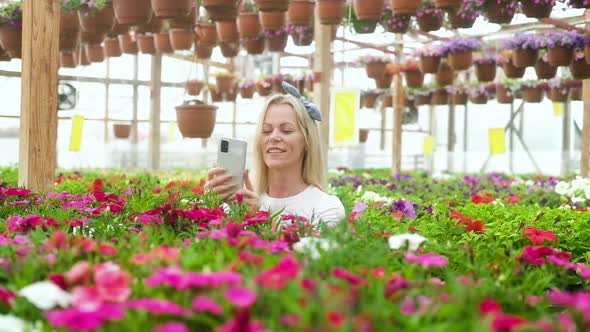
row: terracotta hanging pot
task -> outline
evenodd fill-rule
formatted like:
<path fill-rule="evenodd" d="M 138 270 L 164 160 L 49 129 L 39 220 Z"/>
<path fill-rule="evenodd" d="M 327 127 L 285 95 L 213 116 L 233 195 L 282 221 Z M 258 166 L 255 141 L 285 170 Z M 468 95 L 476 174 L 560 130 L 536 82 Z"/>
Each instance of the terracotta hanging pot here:
<path fill-rule="evenodd" d="M 415 105 L 418 106 L 425 105 L 429 105 L 431 101 L 431 93 L 427 94 L 421 95 L 420 94 L 415 96 Z"/>
<path fill-rule="evenodd" d="M 392 14 L 402 14 L 415 15 L 419 7 L 421 2 L 420 1 L 412 0 L 390 0 Z"/>
<path fill-rule="evenodd" d="M 85 31 L 81 31 L 80 35 L 81 37 L 81 43 L 84 44 L 92 44 L 94 45 L 101 44 L 105 37 L 105 35 L 100 33 L 89 32 Z"/>
<path fill-rule="evenodd" d="M 503 24 L 507 24 L 511 22 L 513 18 L 515 13 L 514 9 L 507 9 L 503 3 L 501 4 L 496 1 L 498 0 L 485 0 L 487 11 L 486 16 L 491 23 Z"/>
<path fill-rule="evenodd" d="M 260 23 L 262 28 L 268 30 L 278 30 L 282 29 L 285 25 L 286 21 L 286 12 L 259 12 Z"/>
<path fill-rule="evenodd" d="M 469 97 L 469 101 L 474 104 L 487 104 L 488 100 L 488 98 L 485 94 L 481 93 L 483 94 L 470 95 Z"/>
<path fill-rule="evenodd" d="M 288 39 L 288 35 L 284 34 L 279 36 L 271 38 L 266 38 L 266 49 L 270 52 L 283 52 L 287 44 Z"/>
<path fill-rule="evenodd" d="M 523 100 L 529 103 L 540 103 L 543 99 L 543 91 L 541 88 L 535 87 L 523 87 L 522 90 L 522 96 Z"/>
<path fill-rule="evenodd" d="M 384 75 L 380 78 L 375 79 L 376 87 L 379 89 L 386 89 L 391 88 L 392 81 L 393 79 L 393 75 Z"/>
<path fill-rule="evenodd" d="M 369 130 L 365 128 L 361 128 L 360 130 L 359 128 L 359 143 L 366 143 L 368 139 L 369 131 Z"/>
<path fill-rule="evenodd" d="M 93 63 L 99 63 L 104 61 L 105 60 L 105 56 L 104 51 L 101 45 L 85 45 L 85 52 L 88 60 Z"/>
<path fill-rule="evenodd" d="M 210 86 L 209 89 L 209 91 L 211 95 L 212 102 L 222 102 L 223 100 L 223 93 L 220 91 L 215 87 Z"/>
<path fill-rule="evenodd" d="M 225 93 L 223 93 L 223 100 L 227 102 L 235 102 L 237 98 L 238 93 L 238 89 L 233 89 L 229 92 Z"/>
<path fill-rule="evenodd" d="M 318 12 L 319 19 L 321 24 L 326 25 L 339 25 L 344 17 L 346 13 L 346 0 L 317 0 Z"/>
<path fill-rule="evenodd" d="M 0 44 L 8 54 L 12 58 L 21 58 L 22 48 L 22 30 L 6 24 L 0 26 Z"/>
<path fill-rule="evenodd" d="M 442 27 L 443 23 L 443 16 L 440 16 L 433 13 L 429 14 L 425 14 L 416 18 L 420 31 L 426 32 L 435 31 L 439 30 Z"/>
<path fill-rule="evenodd" d="M 170 36 L 168 32 L 162 32 L 154 34 L 153 35 L 155 48 L 158 53 L 173 53 L 174 51 L 171 45 L 170 38 Z"/>
<path fill-rule="evenodd" d="M 234 21 L 217 21 L 216 24 L 216 29 L 219 41 L 226 43 L 238 43 L 240 38 L 238 31 L 237 23 Z"/>
<path fill-rule="evenodd" d="M 384 29 L 389 32 L 394 33 L 405 33 L 408 31 L 411 19 L 411 15 L 396 15 L 391 19 L 382 19 L 380 22 Z"/>
<path fill-rule="evenodd" d="M 569 66 L 573 58 L 573 49 L 571 48 L 560 46 L 553 47 L 547 47 L 548 62 L 550 65 L 557 66 Z"/>
<path fill-rule="evenodd" d="M 195 54 L 197 59 L 206 60 L 210 59 L 213 51 L 213 47 L 209 46 L 203 45 L 198 44 L 195 48 Z"/>
<path fill-rule="evenodd" d="M 514 101 L 514 97 L 512 93 L 505 85 L 501 84 L 497 84 L 496 87 L 496 99 L 498 103 L 503 104 L 510 104 Z"/>
<path fill-rule="evenodd" d="M 472 55 L 472 51 L 463 51 L 459 52 L 453 52 L 449 53 L 448 57 L 450 66 L 455 70 L 463 70 L 467 69 L 471 66 L 473 62 Z"/>
<path fill-rule="evenodd" d="M 580 87 L 575 87 L 570 90 L 570 99 L 573 101 L 581 101 L 583 96 L 582 93 L 582 88 Z"/>
<path fill-rule="evenodd" d="M 60 67 L 63 68 L 75 68 L 77 64 L 77 62 L 73 51 L 60 51 Z"/>
<path fill-rule="evenodd" d="M 188 15 L 183 16 L 174 18 L 168 20 L 170 30 L 174 29 L 193 30 L 194 27 L 196 22 L 196 15 L 197 11 L 196 6 L 189 11 Z"/>
<path fill-rule="evenodd" d="M 115 138 L 126 139 L 130 137 L 131 129 L 131 125 L 129 124 L 113 124 L 114 134 Z"/>
<path fill-rule="evenodd" d="M 432 93 L 431 100 L 431 104 L 436 105 L 447 105 L 449 102 L 449 96 L 448 92 L 444 89 L 437 89 Z"/>
<path fill-rule="evenodd" d="M 265 49 L 265 38 L 261 37 L 257 37 L 259 38 L 249 38 L 241 41 L 243 46 L 246 50 L 248 54 L 253 55 L 258 55 L 263 53 Z"/>
<path fill-rule="evenodd" d="M 525 67 L 534 66 L 537 61 L 538 55 L 538 49 L 529 49 L 531 48 L 521 49 L 520 48 L 512 50 L 512 56 L 513 64 L 517 67 Z"/>
<path fill-rule="evenodd" d="M 356 16 L 359 20 L 378 21 L 381 17 L 383 13 L 385 5 L 384 0 L 353 0 L 352 3 L 354 12 Z"/>
<path fill-rule="evenodd" d="M 451 102 L 455 105 L 463 105 L 467 104 L 468 98 L 468 97 L 467 93 L 461 92 L 456 92 L 451 95 Z"/>
<path fill-rule="evenodd" d="M 180 29 L 173 29 L 169 31 L 169 36 L 170 44 L 173 50 L 188 50 L 192 48 L 194 40 L 194 36 L 192 31 L 188 30 Z"/>
<path fill-rule="evenodd" d="M 120 57 L 122 54 L 118 39 L 112 39 L 108 38 L 110 39 L 105 39 L 103 43 L 104 53 L 106 57 Z"/>
<path fill-rule="evenodd" d="M 179 129 L 183 137 L 188 138 L 209 138 L 212 134 L 216 120 L 216 113 L 217 107 L 212 105 L 205 104 L 197 101 L 188 101 L 182 105 L 175 107 L 176 111 L 177 121 Z"/>
<path fill-rule="evenodd" d="M 448 16 L 451 26 L 452 29 L 465 28 L 472 28 L 474 23 L 475 23 L 476 17 L 466 17 L 454 11 L 448 12 Z"/>
<path fill-rule="evenodd" d="M 511 78 L 522 78 L 524 75 L 526 68 L 527 67 L 515 67 L 511 59 L 507 62 L 508 63 L 503 64 L 503 69 L 506 76 L 506 77 Z"/>
<path fill-rule="evenodd" d="M 586 79 L 590 78 L 590 65 L 586 62 L 585 58 L 582 58 L 578 59 L 574 59 L 570 65 L 570 71 L 571 73 L 573 78 L 579 80 Z"/>
<path fill-rule="evenodd" d="M 59 51 L 74 50 L 80 42 L 80 37 L 79 33 L 80 27 L 79 19 L 77 14 L 65 13 L 60 13 L 60 23 L 59 46 Z"/>
<path fill-rule="evenodd" d="M 144 54 L 155 54 L 156 52 L 154 38 L 151 34 L 147 34 L 149 35 L 138 35 L 136 36 L 138 47 L 140 52 Z"/>
<path fill-rule="evenodd" d="M 363 104 L 365 108 L 374 108 L 377 100 L 378 99 L 378 95 L 376 94 L 366 94 L 364 95 L 363 96 Z"/>
<path fill-rule="evenodd" d="M 234 0 L 203 0 L 202 4 L 207 10 L 210 19 L 214 21 L 235 21 L 238 14 L 238 1 Z"/>
<path fill-rule="evenodd" d="M 289 0 L 256 0 L 256 4 L 259 10 L 262 11 L 268 12 L 273 11 L 285 12 L 288 10 L 289 4 Z"/>
<path fill-rule="evenodd" d="M 270 85 L 266 85 L 256 84 L 256 90 L 259 95 L 263 97 L 265 97 L 271 94 L 272 92 L 272 86 Z"/>
<path fill-rule="evenodd" d="M 300 32 L 294 30 L 290 32 L 290 33 L 293 43 L 297 46 L 309 46 L 314 40 L 313 30 L 306 31 Z"/>
<path fill-rule="evenodd" d="M 590 8 L 590 4 L 589 4 L 584 0 L 570 0 L 569 3 L 572 7 L 573 8 Z"/>
<path fill-rule="evenodd" d="M 152 14 L 152 10 L 150 0 L 112 0 L 115 17 L 120 24 L 129 25 L 138 25 L 148 23 L 151 18 Z"/>
<path fill-rule="evenodd" d="M 200 93 L 204 85 L 202 81 L 196 80 L 190 80 L 185 83 L 185 87 L 188 95 L 194 96 L 198 96 Z"/>
<path fill-rule="evenodd" d="M 452 68 L 448 65 L 444 64 L 441 64 L 438 71 L 435 76 L 435 80 L 436 82 L 439 86 L 443 86 L 452 85 L 454 80 L 454 72 Z"/>
<path fill-rule="evenodd" d="M 437 8 L 456 11 L 461 5 L 463 1 L 461 0 L 434 0 L 434 4 L 436 8 Z"/>
<path fill-rule="evenodd" d="M 253 38 L 259 36 L 261 32 L 261 27 L 258 13 L 242 12 L 238 17 L 237 21 L 238 25 L 237 24 L 238 32 L 241 38 Z"/>
<path fill-rule="evenodd" d="M 476 62 L 475 65 L 475 70 L 478 81 L 483 82 L 490 82 L 494 80 L 496 75 L 496 67 L 497 67 L 495 62 L 489 63 L 480 63 Z"/>
<path fill-rule="evenodd" d="M 547 95 L 550 100 L 554 102 L 566 102 L 568 97 L 569 91 L 569 89 L 565 88 L 549 88 L 551 89 L 547 90 Z"/>
<path fill-rule="evenodd" d="M 78 11 L 78 15 L 80 22 L 81 29 L 88 32 L 92 32 L 101 34 L 105 34 L 112 30 L 116 22 L 112 5 L 111 3 L 107 3 L 106 7 L 100 10 L 91 10 L 87 7 L 83 7 Z"/>
<path fill-rule="evenodd" d="M 212 47 L 216 46 L 218 42 L 217 29 L 215 24 L 199 23 L 195 29 L 199 39 L 199 44 L 205 46 Z"/>
<path fill-rule="evenodd" d="M 441 62 L 441 56 L 436 55 L 434 56 L 420 56 L 420 63 L 419 63 L 421 71 L 424 73 L 433 73 L 431 74 L 437 73 Z"/>
<path fill-rule="evenodd" d="M 386 63 L 378 62 L 372 62 L 366 64 L 366 72 L 368 77 L 371 78 L 375 79 L 380 78 L 385 75 L 387 65 Z"/>
<path fill-rule="evenodd" d="M 408 70 L 404 72 L 407 87 L 417 88 L 422 87 L 424 80 L 424 75 L 421 71 L 417 70 Z"/>
<path fill-rule="evenodd" d="M 151 0 L 151 4 L 154 12 L 158 18 L 169 18 L 182 17 L 188 14 L 192 7 L 193 0 Z"/>
<path fill-rule="evenodd" d="M 383 94 L 381 97 L 382 106 L 386 108 L 390 108 L 393 107 L 393 96 L 389 94 Z"/>
<path fill-rule="evenodd" d="M 250 86 L 245 86 L 240 88 L 240 94 L 243 99 L 252 99 L 255 92 L 255 86 L 253 85 L 248 85 Z"/>
<path fill-rule="evenodd" d="M 290 25 L 305 26 L 311 26 L 313 23 L 315 4 L 315 2 L 311 0 L 291 0 L 289 6 L 287 13 L 287 18 Z"/>
<path fill-rule="evenodd" d="M 137 42 L 131 35 L 127 34 L 123 35 L 118 36 L 120 47 L 123 53 L 130 54 L 137 54 L 138 52 L 138 47 Z"/>
<path fill-rule="evenodd" d="M 0 45 L 0 61 L 4 62 L 7 61 L 11 61 L 11 59 L 10 57 L 5 50 L 2 49 Z"/>
<path fill-rule="evenodd" d="M 220 48 L 222 55 L 226 58 L 232 58 L 238 56 L 240 48 L 240 47 L 239 43 L 226 43 L 222 42 L 221 44 L 220 42 Z"/>
<path fill-rule="evenodd" d="M 156 33 L 161 32 L 163 25 L 163 20 L 158 18 L 154 14 L 148 23 L 140 25 L 138 25 L 135 29 L 135 33 L 137 34 Z"/>
<path fill-rule="evenodd" d="M 220 91 L 225 93 L 229 92 L 234 89 L 235 83 L 235 77 L 233 76 L 217 76 L 216 79 L 217 89 Z"/>
<path fill-rule="evenodd" d="M 555 66 L 550 65 L 549 63 L 545 61 L 541 58 L 540 57 L 534 67 L 538 79 L 549 79 L 554 78 L 557 72 L 557 67 Z"/>
<path fill-rule="evenodd" d="M 548 18 L 552 11 L 554 3 L 535 0 L 521 0 L 521 9 L 524 14 L 528 17 L 535 18 Z"/>

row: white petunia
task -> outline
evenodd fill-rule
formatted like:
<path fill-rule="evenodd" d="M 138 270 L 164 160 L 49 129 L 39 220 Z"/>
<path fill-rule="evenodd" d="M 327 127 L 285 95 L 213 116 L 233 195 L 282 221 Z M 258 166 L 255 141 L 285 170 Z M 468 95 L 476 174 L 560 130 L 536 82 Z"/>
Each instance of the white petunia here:
<path fill-rule="evenodd" d="M 390 203 L 392 202 L 392 198 L 384 197 L 375 192 L 371 191 L 365 191 L 363 195 L 362 195 L 360 199 L 365 202 L 376 202 L 381 201 L 385 202 Z"/>
<path fill-rule="evenodd" d="M 415 234 L 406 233 L 404 234 L 394 235 L 388 238 L 388 242 L 390 249 L 399 249 L 404 247 L 408 244 L 408 249 L 413 251 L 418 249 L 423 242 L 427 241 L 427 239 L 421 235 Z"/>
<path fill-rule="evenodd" d="M 328 251 L 337 248 L 337 244 L 332 241 L 325 239 L 313 237 L 302 237 L 298 242 L 293 245 L 293 249 L 298 252 L 305 253 L 309 253 L 312 259 L 317 259 L 321 257 L 321 252 L 317 249 L 320 248 L 324 251 Z"/>
<path fill-rule="evenodd" d="M 15 316 L 11 315 L 1 315 L 0 313 L 0 332 L 24 332 L 25 330 L 25 322 L 21 319 Z"/>
<path fill-rule="evenodd" d="M 558 194 L 563 195 L 568 191 L 570 186 L 568 182 L 563 182 L 561 181 L 557 183 L 555 187 L 555 192 Z"/>
<path fill-rule="evenodd" d="M 43 310 L 47 310 L 53 308 L 58 305 L 62 307 L 68 307 L 72 300 L 72 297 L 70 293 L 66 292 L 51 282 L 47 281 L 41 281 L 29 285 L 21 289 L 18 293 L 20 296 L 24 297 L 38 308 Z"/>

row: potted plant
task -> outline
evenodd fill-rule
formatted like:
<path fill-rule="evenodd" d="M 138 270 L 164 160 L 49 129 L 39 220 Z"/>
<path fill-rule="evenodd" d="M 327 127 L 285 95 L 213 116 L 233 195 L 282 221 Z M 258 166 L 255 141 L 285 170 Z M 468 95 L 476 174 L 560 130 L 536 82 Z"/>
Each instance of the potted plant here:
<path fill-rule="evenodd" d="M 496 75 L 496 68 L 497 66 L 496 61 L 497 55 L 492 52 L 483 52 L 476 55 L 474 60 L 476 76 L 479 82 L 490 82 L 494 80 Z"/>
<path fill-rule="evenodd" d="M 0 43 L 11 58 L 21 58 L 22 46 L 22 2 L 10 2 L 0 8 Z"/>
<path fill-rule="evenodd" d="M 504 47 L 512 51 L 512 56 L 513 64 L 517 67 L 523 67 L 534 66 L 537 61 L 539 50 L 543 45 L 540 37 L 535 34 L 529 34 L 517 33 L 512 37 L 504 40 Z"/>
<path fill-rule="evenodd" d="M 155 54 L 156 52 L 154 38 L 150 32 L 149 34 L 145 34 L 137 35 L 136 36 L 138 47 L 140 52 L 144 54 Z"/>
<path fill-rule="evenodd" d="M 198 99 L 184 101 L 183 104 L 175 107 L 178 126 L 183 137 L 188 138 L 206 138 L 210 137 L 215 126 L 216 118 L 216 114 L 217 106 L 209 105 L 199 100 Z"/>
<path fill-rule="evenodd" d="M 286 24 L 286 12 L 280 12 L 276 11 L 268 12 L 264 12 L 260 11 L 259 13 L 260 23 L 263 30 L 279 30 L 284 28 Z"/>
<path fill-rule="evenodd" d="M 272 92 L 272 79 L 269 77 L 265 78 L 258 79 L 255 83 L 256 85 L 256 90 L 259 95 L 263 97 L 265 97 L 271 94 Z"/>
<path fill-rule="evenodd" d="M 138 47 L 136 37 L 129 34 L 124 34 L 118 36 L 120 47 L 123 53 L 130 54 L 137 54 L 138 52 Z"/>
<path fill-rule="evenodd" d="M 548 63 L 554 66 L 568 66 L 572 61 L 574 49 L 582 44 L 583 39 L 577 31 L 548 31 L 543 34 L 544 45 L 547 47 Z"/>
<path fill-rule="evenodd" d="M 199 22 L 196 27 L 195 31 L 198 37 L 198 43 L 200 46 L 215 47 L 218 42 L 218 37 L 216 25 L 210 20 L 206 18 L 200 17 Z"/>
<path fill-rule="evenodd" d="M 315 4 L 315 2 L 311 0 L 291 0 L 288 7 L 287 16 L 288 21 L 290 25 L 301 26 L 311 26 L 313 23 Z"/>
<path fill-rule="evenodd" d="M 590 78 L 590 65 L 587 61 L 584 54 L 581 50 L 575 52 L 574 58 L 570 66 L 570 71 L 574 79 L 579 80 L 586 79 Z"/>
<path fill-rule="evenodd" d="M 442 47 L 442 54 L 448 56 L 450 66 L 455 70 L 464 70 L 470 67 L 473 62 L 472 57 L 472 52 L 482 49 L 483 43 L 479 39 L 471 38 L 454 38 L 443 42 Z"/>
<path fill-rule="evenodd" d="M 518 4 L 518 0 L 484 0 L 482 11 L 491 23 L 504 24 L 510 23 L 513 18 Z"/>
<path fill-rule="evenodd" d="M 313 26 L 295 25 L 288 25 L 286 29 L 290 35 L 294 44 L 297 46 L 310 46 L 314 39 L 314 30 Z"/>
<path fill-rule="evenodd" d="M 415 51 L 414 55 L 420 58 L 420 68 L 423 73 L 437 73 L 441 62 L 442 52 L 440 45 L 433 44 L 435 45 L 427 45 Z"/>
<path fill-rule="evenodd" d="M 448 14 L 449 21 L 452 29 L 465 28 L 471 28 L 478 17 L 482 15 L 483 4 L 482 0 L 463 0 L 460 7 L 454 10 L 449 11 Z"/>
<path fill-rule="evenodd" d="M 197 80 L 187 80 L 185 84 L 185 88 L 188 95 L 193 96 L 198 96 L 200 93 L 204 85 L 203 81 Z"/>
<path fill-rule="evenodd" d="M 547 81 L 547 94 L 548 98 L 554 102 L 566 102 L 568 98 L 569 92 L 569 87 L 565 84 L 565 80 L 561 78 L 556 77 Z"/>
<path fill-rule="evenodd" d="M 430 87 L 423 87 L 421 88 L 409 88 L 407 93 L 410 98 L 414 97 L 413 98 L 416 106 L 426 105 L 430 104 L 431 100 L 432 90 Z"/>
<path fill-rule="evenodd" d="M 523 78 L 526 68 L 527 67 L 516 67 L 513 62 L 512 57 L 512 52 L 505 50 L 498 56 L 497 61 L 498 65 L 502 66 L 504 73 L 507 78 Z"/>
<path fill-rule="evenodd" d="M 103 46 L 104 52 L 106 57 L 120 57 L 122 54 L 122 52 L 119 41 L 117 38 L 119 34 L 115 34 L 109 33 L 106 39 L 105 38 L 103 42 Z"/>
<path fill-rule="evenodd" d="M 578 80 L 568 80 L 566 83 L 570 90 L 570 99 L 573 101 L 581 101 L 583 96 L 582 93 L 582 82 Z"/>
<path fill-rule="evenodd" d="M 367 90 L 362 92 L 362 98 L 363 106 L 366 108 L 375 108 L 376 102 L 381 93 L 380 91 L 376 90 Z"/>
<path fill-rule="evenodd" d="M 266 49 L 271 52 L 282 52 L 285 48 L 287 44 L 288 38 L 288 34 L 287 29 L 283 28 L 277 30 L 269 30 L 263 29 L 263 34 L 265 38 L 266 44 Z"/>
<path fill-rule="evenodd" d="M 550 16 L 552 10 L 556 3 L 556 0 L 520 0 L 520 6 L 521 10 L 527 17 L 538 18 L 546 18 Z"/>
<path fill-rule="evenodd" d="M 60 51 L 60 67 L 63 68 L 75 68 L 77 65 L 77 60 L 75 55 L 75 51 Z M 2 54 L 1 50 L 0 53 L 0 59 L 2 55 Z"/>
<path fill-rule="evenodd" d="M 88 60 L 92 63 L 99 63 L 104 61 L 105 60 L 105 56 L 104 51 L 102 46 L 98 44 L 88 44 L 84 45 L 84 51 Z"/>
<path fill-rule="evenodd" d="M 474 85 L 470 87 L 467 89 L 469 101 L 474 104 L 486 104 L 488 100 L 488 91 L 486 90 L 486 86 L 482 84 L 478 84 L 480 85 Z"/>
<path fill-rule="evenodd" d="M 452 85 L 454 80 L 454 70 L 451 68 L 446 59 L 445 59 L 443 60 L 442 60 L 440 65 L 438 71 L 435 76 L 435 81 L 437 85 L 442 86 Z"/>
<path fill-rule="evenodd" d="M 380 78 L 384 75 L 386 70 L 387 64 L 391 62 L 390 58 L 385 56 L 366 55 L 358 58 L 358 63 L 365 66 L 368 77 L 373 79 Z"/>
<path fill-rule="evenodd" d="M 418 62 L 414 60 L 408 60 L 402 65 L 401 70 L 404 74 L 407 86 L 413 88 L 418 88 L 423 86 L 424 80 L 424 75 L 421 71 Z"/>
<path fill-rule="evenodd" d="M 157 17 L 166 19 L 170 18 L 186 16 L 193 7 L 193 0 L 151 0 L 151 4 L 154 12 Z"/>
<path fill-rule="evenodd" d="M 115 138 L 127 139 L 130 135 L 132 126 L 129 124 L 122 124 L 118 123 L 114 124 L 113 123 L 114 134 Z"/>
<path fill-rule="evenodd" d="M 67 2 L 63 5 L 70 10 L 77 10 L 80 23 L 81 29 L 86 31 L 98 33 L 103 35 L 112 30 L 116 22 L 113 9 L 112 2 L 107 0 L 96 0 L 92 1 L 82 0 L 66 0 Z"/>
<path fill-rule="evenodd" d="M 540 103 L 543 99 L 543 92 L 547 86 L 547 84 L 537 81 L 526 81 L 521 83 L 522 94 L 523 100 L 529 103 Z"/>
<path fill-rule="evenodd" d="M 344 17 L 346 13 L 346 0 L 317 0 L 317 7 L 319 19 L 321 24 L 326 25 L 339 25 Z"/>
<path fill-rule="evenodd" d="M 208 90 L 210 94 L 212 102 L 222 102 L 223 100 L 223 95 L 224 93 L 218 89 L 215 85 L 210 84 L 209 86 L 208 84 Z"/>
<path fill-rule="evenodd" d="M 509 80 L 505 80 L 501 83 L 496 84 L 496 99 L 498 103 L 503 104 L 510 104 L 513 102 L 514 98 L 514 94 L 513 92 L 511 82 L 513 82 Z"/>
<path fill-rule="evenodd" d="M 375 31 L 377 24 L 377 20 L 362 20 L 357 17 L 354 10 L 346 9 L 350 14 L 349 19 L 345 19 L 347 25 L 351 25 L 351 30 L 356 33 L 359 34 L 373 33 Z"/>
<path fill-rule="evenodd" d="M 202 0 L 202 5 L 207 11 L 209 18 L 214 21 L 233 21 L 235 22 L 238 15 L 238 8 L 239 0 Z"/>
<path fill-rule="evenodd" d="M 237 24 L 238 32 L 241 38 L 253 38 L 259 36 L 261 32 L 261 28 L 260 21 L 257 9 L 252 0 L 247 0 L 242 3 L 240 8 L 240 12 L 237 19 Z"/>
<path fill-rule="evenodd" d="M 444 88 L 438 87 L 432 91 L 430 103 L 431 102 L 432 105 L 447 105 L 449 102 L 449 94 L 446 88 Z"/>
<path fill-rule="evenodd" d="M 218 21 L 215 22 L 217 34 L 218 38 L 220 42 L 229 43 L 239 43 L 240 37 L 238 30 L 238 26 L 236 21 Z"/>
<path fill-rule="evenodd" d="M 114 13 L 117 20 L 119 24 L 130 25 L 137 25 L 144 24 L 149 22 L 152 16 L 153 11 L 152 10 L 150 0 L 112 0 Z"/>
<path fill-rule="evenodd" d="M 385 75 L 384 75 L 380 78 L 376 78 L 375 81 L 376 85 L 378 89 L 387 89 L 391 88 L 392 80 L 393 80 L 393 76 L 400 73 L 401 69 L 400 65 L 391 63 L 389 64 L 388 64 L 385 71 Z"/>
<path fill-rule="evenodd" d="M 261 36 L 241 38 L 241 41 L 248 54 L 253 55 L 258 55 L 263 53 L 265 48 L 265 39 L 263 35 L 259 35 Z"/>
<path fill-rule="evenodd" d="M 397 15 L 416 15 L 417 12 L 420 5 L 420 1 L 412 0 L 391 0 L 391 8 L 392 14 Z"/>
<path fill-rule="evenodd" d="M 157 52 L 163 54 L 173 53 L 174 51 L 171 44 L 170 35 L 166 28 L 163 32 L 155 33 L 152 35 L 154 39 L 154 44 Z"/>
<path fill-rule="evenodd" d="M 215 77 L 218 90 L 223 93 L 227 93 L 234 89 L 236 76 L 234 74 L 227 71 L 221 71 L 216 73 L 215 73 L 211 76 Z"/>
<path fill-rule="evenodd" d="M 353 0 L 352 2 L 354 14 L 359 20 L 366 21 L 378 21 L 381 17 L 384 9 L 385 3 L 383 0 Z"/>
<path fill-rule="evenodd" d="M 455 105 L 463 105 L 467 104 L 468 98 L 468 92 L 466 87 L 462 85 L 454 85 L 456 86 L 451 86 L 447 87 L 447 90 L 450 95 L 451 99 L 451 103 Z"/>
<path fill-rule="evenodd" d="M 238 85 L 238 87 L 240 91 L 241 97 L 244 99 L 250 99 L 253 97 L 254 93 L 256 90 L 256 85 L 254 81 L 250 80 L 242 80 Z"/>
<path fill-rule="evenodd" d="M 416 12 L 416 19 L 420 30 L 426 32 L 439 30 L 442 27 L 444 15 L 444 11 L 435 7 L 433 0 L 421 0 L 420 6 Z"/>
<path fill-rule="evenodd" d="M 381 24 L 386 31 L 393 33 L 407 33 L 411 20 L 412 15 L 404 14 L 394 14 L 392 13 L 390 5 L 387 5 L 380 20 Z"/>
<path fill-rule="evenodd" d="M 59 51 L 71 51 L 75 49 L 78 45 L 80 41 L 80 24 L 77 12 L 67 7 L 66 2 L 62 1 L 61 3 L 60 18 L 59 46 Z"/>
<path fill-rule="evenodd" d="M 535 65 L 535 71 L 538 79 L 549 79 L 554 78 L 557 72 L 557 66 L 552 66 L 552 65 L 548 63 L 548 58 L 547 54 L 545 54 L 540 56 Z"/>
<path fill-rule="evenodd" d="M 389 108 L 393 107 L 393 95 L 391 91 L 384 91 L 380 96 L 381 102 L 381 106 L 385 108 Z"/>

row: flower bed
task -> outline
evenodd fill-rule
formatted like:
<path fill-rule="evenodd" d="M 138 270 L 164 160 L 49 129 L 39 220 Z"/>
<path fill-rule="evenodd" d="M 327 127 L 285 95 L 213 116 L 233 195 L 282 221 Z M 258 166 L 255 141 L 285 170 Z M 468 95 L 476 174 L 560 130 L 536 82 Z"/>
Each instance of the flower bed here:
<path fill-rule="evenodd" d="M 0 169 L 0 205 L 0 279 L 0 324 L 35 326 L 40 329 L 62 328 L 66 330 L 149 331 L 387 331 L 395 330 L 508 331 L 519 329 L 554 331 L 565 322 L 581 330 L 589 329 L 588 282 L 590 271 L 587 263 L 589 179 L 562 181 L 549 177 L 510 178 L 498 174 L 432 179 L 421 174 L 388 176 L 390 170 L 334 171 L 331 180 L 332 190 L 342 199 L 349 217 L 333 229 L 315 228 L 295 216 L 282 216 L 283 225 L 278 232 L 271 231 L 272 217 L 263 212 L 249 211 L 239 203 L 224 210 L 215 196 L 203 193 L 203 182 L 183 174 L 66 174 L 58 176 L 56 191 L 43 196 L 15 187 L 17 177 L 13 169 Z"/>

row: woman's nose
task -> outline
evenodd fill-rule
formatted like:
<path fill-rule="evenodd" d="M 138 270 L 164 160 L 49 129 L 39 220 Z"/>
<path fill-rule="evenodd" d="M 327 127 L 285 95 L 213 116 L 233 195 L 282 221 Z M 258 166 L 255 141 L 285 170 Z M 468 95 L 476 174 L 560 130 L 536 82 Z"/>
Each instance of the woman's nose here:
<path fill-rule="evenodd" d="M 281 138 L 280 134 L 278 130 L 273 130 L 270 136 L 271 140 L 275 141 L 280 140 L 281 140 Z"/>

